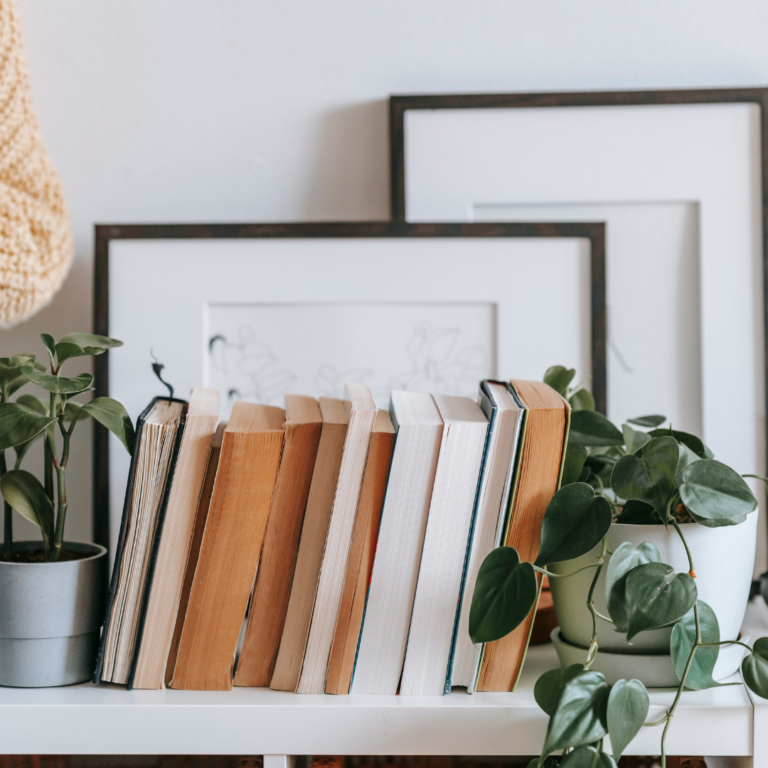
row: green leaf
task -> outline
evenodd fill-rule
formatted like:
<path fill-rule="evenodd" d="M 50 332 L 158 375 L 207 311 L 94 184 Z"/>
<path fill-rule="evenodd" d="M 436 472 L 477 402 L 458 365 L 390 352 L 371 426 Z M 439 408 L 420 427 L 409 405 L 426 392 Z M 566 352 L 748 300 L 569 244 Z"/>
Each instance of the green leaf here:
<path fill-rule="evenodd" d="M 134 437 L 134 429 L 129 415 L 120 402 L 108 397 L 101 397 L 95 399 L 83 406 L 80 412 L 91 416 L 118 437 L 130 455 L 133 451 Z"/>
<path fill-rule="evenodd" d="M 87 411 L 83 411 L 83 404 L 68 400 L 65 405 L 64 419 L 66 423 L 72 424 L 70 423 L 74 420 L 81 421 L 90 417 L 90 415 Z"/>
<path fill-rule="evenodd" d="M 604 497 L 596 495 L 594 489 L 585 483 L 573 483 L 559 490 L 549 503 L 542 522 L 540 552 L 535 562 L 537 566 L 573 559 L 588 552 L 603 538 L 610 528 L 612 518 L 610 505 Z"/>
<path fill-rule="evenodd" d="M 622 433 L 603 415 L 595 411 L 580 410 L 572 413 L 570 423 L 569 442 L 585 447 L 624 445 Z"/>
<path fill-rule="evenodd" d="M 563 473 L 561 483 L 561 487 L 571 484 L 578 481 L 587 458 L 587 452 L 585 448 L 573 444 L 569 442 L 566 448 L 566 453 L 563 468 Z"/>
<path fill-rule="evenodd" d="M 682 471 L 693 462 L 701 460 L 702 459 L 683 443 L 678 443 L 679 453 L 678 469 L 675 478 L 675 484 L 678 488 L 682 482 L 681 475 Z"/>
<path fill-rule="evenodd" d="M 20 355 L 7 358 L 0 358 L 0 390 L 8 387 L 10 395 L 27 381 L 26 377 L 22 373 L 22 368 L 28 365 L 34 365 L 34 355 Z"/>
<path fill-rule="evenodd" d="M 741 669 L 743 678 L 749 689 L 762 698 L 768 698 L 768 638 L 760 638 L 753 644 L 752 653 L 743 660 Z"/>
<path fill-rule="evenodd" d="M 565 685 L 558 700 L 557 705 L 550 719 L 542 754 L 542 758 L 557 750 L 569 747 L 577 747 L 590 744 L 604 737 L 607 732 L 606 707 L 610 689 L 602 673 L 589 670 L 581 672 Z"/>
<path fill-rule="evenodd" d="M 693 608 L 673 627 L 670 643 L 670 650 L 677 678 L 681 681 L 697 636 L 694 610 Z M 686 680 L 686 687 L 693 690 L 701 690 L 721 685 L 713 679 L 712 675 L 719 651 L 718 647 L 698 647 Z M 702 600 L 698 600 L 698 605 L 702 643 L 720 643 L 720 634 L 718 620 L 712 608 Z"/>
<path fill-rule="evenodd" d="M 479 570 L 470 610 L 469 621 L 469 634 L 473 643 L 490 642 L 504 637 L 520 625 L 534 606 L 538 590 L 538 584 L 534 569 L 530 563 L 520 561 L 517 551 L 509 547 L 503 546 L 494 550 L 486 557 Z"/>
<path fill-rule="evenodd" d="M 646 432 L 635 430 L 627 424 L 623 424 L 622 427 L 622 431 L 628 454 L 635 454 L 652 439 Z"/>
<path fill-rule="evenodd" d="M 611 756 L 604 752 L 598 752 L 593 746 L 584 746 L 576 749 L 564 756 L 559 765 L 562 768 L 617 768 L 615 761 Z"/>
<path fill-rule="evenodd" d="M 630 500 L 625 503 L 619 516 L 615 519 L 614 523 L 638 525 L 656 525 L 661 523 L 659 515 L 652 506 L 643 502 L 635 500 Z"/>
<path fill-rule="evenodd" d="M 115 348 L 123 345 L 122 341 L 99 335 L 87 333 L 73 333 L 67 335 L 60 339 L 59 343 L 70 343 L 78 346 L 82 348 L 88 347 L 97 348 L 104 350 Z"/>
<path fill-rule="evenodd" d="M 563 366 L 557 365 L 549 368 L 544 375 L 543 381 L 551 387 L 564 398 L 567 392 L 568 386 L 573 379 L 576 373 L 575 369 L 568 369 Z"/>
<path fill-rule="evenodd" d="M 595 411 L 596 406 L 594 398 L 588 390 L 584 389 L 579 389 L 570 396 L 569 402 L 573 411 L 580 411 L 584 410 L 591 411 Z"/>
<path fill-rule="evenodd" d="M 75 344 L 67 342 L 59 342 L 56 346 L 56 350 L 57 360 L 59 365 L 63 364 L 68 359 L 85 356 L 92 356 L 99 355 L 106 351 L 103 347 L 81 347 Z"/>
<path fill-rule="evenodd" d="M 610 617 L 614 620 L 616 631 L 621 632 L 627 632 L 628 626 L 628 621 L 626 601 L 626 582 L 628 574 L 636 567 L 652 562 L 661 563 L 661 556 L 657 547 L 649 542 L 641 543 L 636 550 L 630 542 L 623 542 L 615 551 L 610 558 L 606 571 L 606 578 L 605 589 L 606 601 Z"/>
<path fill-rule="evenodd" d="M 53 506 L 40 481 L 32 474 L 23 470 L 12 470 L 4 474 L 0 479 L 0 490 L 6 502 L 21 515 L 35 524 L 41 529 L 46 550 L 53 539 L 54 529 L 54 511 Z"/>
<path fill-rule="evenodd" d="M 43 417 L 24 405 L 16 403 L 1 403 L 0 408 L 0 450 L 4 450 L 29 441 L 48 427 L 56 422 L 56 418 Z"/>
<path fill-rule="evenodd" d="M 681 618 L 690 610 L 697 598 L 697 589 L 693 578 L 688 574 L 676 574 L 673 568 L 663 563 L 653 562 L 635 567 L 627 576 L 625 589 L 628 620 L 627 642 L 630 642 L 640 632 L 663 627 L 672 624 Z"/>
<path fill-rule="evenodd" d="M 623 679 L 616 682 L 611 688 L 608 700 L 607 711 L 607 722 L 614 760 L 618 761 L 623 752 L 642 727 L 649 710 L 649 697 L 645 687 L 641 681 L 635 679 L 628 681 Z"/>
<path fill-rule="evenodd" d="M 712 458 L 713 454 L 700 438 L 692 434 L 668 428 L 662 429 L 655 429 L 648 433 L 653 437 L 672 436 L 679 442 L 684 444 L 698 456 L 702 458 Z"/>
<path fill-rule="evenodd" d="M 654 438 L 642 448 L 639 455 L 628 455 L 620 459 L 614 468 L 611 482 L 613 491 L 622 499 L 644 501 L 665 515 L 666 505 L 675 492 L 674 480 L 679 458 L 678 445 L 674 438 L 668 437 Z"/>
<path fill-rule="evenodd" d="M 537 680 L 534 687 L 534 697 L 538 705 L 548 716 L 552 716 L 556 708 L 557 702 L 564 687 L 571 680 L 583 671 L 583 664 L 574 664 L 565 669 L 552 669 L 542 674 Z"/>
<path fill-rule="evenodd" d="M 600 477 L 605 485 L 609 485 L 611 476 L 613 469 L 619 458 L 613 455 L 605 455 L 595 454 L 594 449 L 585 462 L 585 466 L 589 467 L 594 474 Z"/>
<path fill-rule="evenodd" d="M 693 518 L 711 527 L 732 524 L 757 508 L 757 500 L 744 479 L 735 471 L 715 459 L 702 459 L 688 465 L 676 478 L 679 485 L 681 499 Z"/>
<path fill-rule="evenodd" d="M 661 415 L 648 415 L 644 416 L 631 418 L 627 420 L 630 424 L 648 428 L 657 427 L 659 426 L 667 420 L 665 416 Z"/>
<path fill-rule="evenodd" d="M 54 337 L 49 334 L 41 333 L 40 338 L 48 353 L 52 364 L 55 359 L 56 349 L 55 351 L 56 343 Z"/>
<path fill-rule="evenodd" d="M 41 400 L 35 396 L 30 394 L 25 394 L 19 396 L 16 400 L 17 403 L 30 409 L 40 415 L 47 417 L 48 413 L 46 405 Z"/>
<path fill-rule="evenodd" d="M 23 369 L 23 373 L 31 381 L 40 386 L 47 391 L 62 394 L 74 395 L 89 390 L 93 381 L 93 376 L 87 373 L 83 373 L 76 377 L 66 378 L 40 372 L 28 366 Z"/>

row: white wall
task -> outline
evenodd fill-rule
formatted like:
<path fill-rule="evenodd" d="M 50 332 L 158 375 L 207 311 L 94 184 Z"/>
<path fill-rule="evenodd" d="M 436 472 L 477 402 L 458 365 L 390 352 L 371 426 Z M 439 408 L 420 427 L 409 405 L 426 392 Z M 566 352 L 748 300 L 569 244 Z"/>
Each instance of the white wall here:
<path fill-rule="evenodd" d="M 0 355 L 33 349 L 42 330 L 56 335 L 92 328 L 92 226 L 96 222 L 234 221 L 380 219 L 388 218 L 387 95 L 414 92 L 620 89 L 768 85 L 768 2 L 756 0 L 324 0 L 19 0 L 37 109 L 46 139 L 67 191 L 77 246 L 77 260 L 61 294 L 39 315 L 16 329 L 0 333 Z M 70 491 L 70 538 L 90 537 L 90 433 L 88 427 L 79 434 Z"/>

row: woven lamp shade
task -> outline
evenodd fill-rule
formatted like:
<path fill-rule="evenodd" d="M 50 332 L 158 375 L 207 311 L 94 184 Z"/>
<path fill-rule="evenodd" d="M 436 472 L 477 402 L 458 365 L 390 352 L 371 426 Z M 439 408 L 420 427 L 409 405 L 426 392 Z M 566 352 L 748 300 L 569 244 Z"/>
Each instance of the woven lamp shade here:
<path fill-rule="evenodd" d="M 69 269 L 73 253 L 73 239 L 62 185 L 46 151 L 38 123 L 33 109 L 19 16 L 16 0 L 0 0 L 0 326 L 8 327 L 28 318 L 46 304 L 60 287 Z"/>

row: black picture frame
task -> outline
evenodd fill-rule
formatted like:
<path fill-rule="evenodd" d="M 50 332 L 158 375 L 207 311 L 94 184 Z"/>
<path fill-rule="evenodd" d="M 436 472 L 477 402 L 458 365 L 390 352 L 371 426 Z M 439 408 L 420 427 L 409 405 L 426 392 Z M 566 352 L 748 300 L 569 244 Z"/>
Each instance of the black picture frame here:
<path fill-rule="evenodd" d="M 410 224 L 395 222 L 320 222 L 308 223 L 254 224 L 108 224 L 95 226 L 94 307 L 94 333 L 109 336 L 109 276 L 110 242 L 117 240 L 189 239 L 322 238 L 475 238 L 486 237 L 509 238 L 579 238 L 587 240 L 590 246 L 591 290 L 590 304 L 593 392 L 598 409 L 605 410 L 606 386 L 606 312 L 605 225 L 599 222 L 555 223 L 544 222 L 524 223 L 464 223 Z M 93 539 L 97 543 L 109 548 L 109 443 L 107 430 L 94 421 L 93 430 Z M 107 396 L 109 392 L 109 352 L 95 358 L 95 396 Z"/>

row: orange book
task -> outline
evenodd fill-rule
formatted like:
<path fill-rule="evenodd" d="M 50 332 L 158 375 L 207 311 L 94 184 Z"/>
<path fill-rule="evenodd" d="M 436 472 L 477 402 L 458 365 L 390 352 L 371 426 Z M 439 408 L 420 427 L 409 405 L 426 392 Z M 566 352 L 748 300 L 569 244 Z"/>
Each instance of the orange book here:
<path fill-rule="evenodd" d="M 257 569 L 283 445 L 285 412 L 280 408 L 236 402 L 224 433 L 219 463 L 199 555 L 180 638 L 171 688 L 189 690 L 230 690 L 237 643 Z"/>
<path fill-rule="evenodd" d="M 349 694 L 370 577 L 373 565 L 381 516 L 395 441 L 395 432 L 389 414 L 381 409 L 377 413 L 372 432 L 364 478 L 354 525 L 345 578 L 329 661 L 325 690 L 329 694 Z"/>
<path fill-rule="evenodd" d="M 517 550 L 522 561 L 533 562 L 538 555 L 542 520 L 547 507 L 559 486 L 570 415 L 570 406 L 557 392 L 542 382 L 512 380 L 512 384 L 526 410 L 517 480 L 510 503 L 511 509 L 503 543 Z M 523 666 L 535 611 L 532 611 L 519 627 L 500 640 L 485 644 L 481 658 L 475 690 L 481 692 L 514 690 Z"/>
<path fill-rule="evenodd" d="M 286 395 L 285 443 L 267 527 L 263 550 L 251 601 L 245 637 L 238 661 L 234 684 L 239 686 L 269 687 L 285 620 L 303 520 L 322 427 L 322 414 L 316 398 Z"/>

